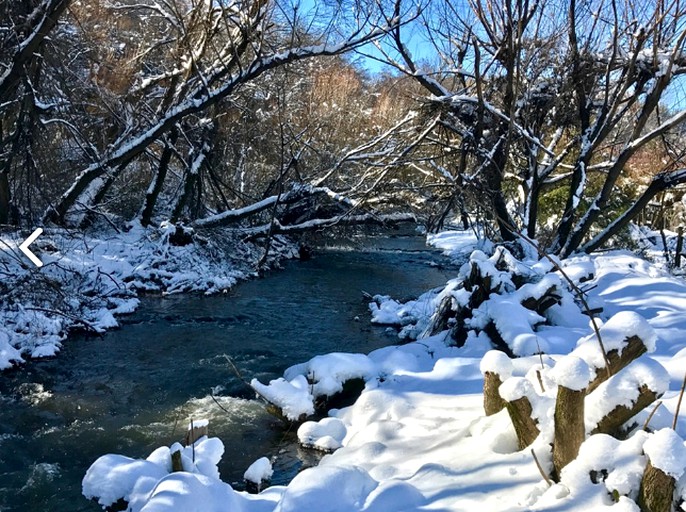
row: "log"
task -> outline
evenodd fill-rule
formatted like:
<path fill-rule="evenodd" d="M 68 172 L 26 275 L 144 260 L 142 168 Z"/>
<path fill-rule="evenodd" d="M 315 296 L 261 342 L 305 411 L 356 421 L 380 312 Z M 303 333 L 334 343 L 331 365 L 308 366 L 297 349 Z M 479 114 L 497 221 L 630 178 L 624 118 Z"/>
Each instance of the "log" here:
<path fill-rule="evenodd" d="M 204 436 L 208 436 L 208 424 L 200 424 L 200 426 L 193 426 L 193 429 L 189 428 L 185 436 L 184 441 L 185 446 L 189 446 L 194 443 L 199 439 Z"/>
<path fill-rule="evenodd" d="M 539 297 L 528 297 L 520 303 L 526 308 L 533 311 L 540 312 L 544 311 L 561 300 L 561 297 L 554 292 L 558 291 L 556 286 L 551 286 Z"/>
<path fill-rule="evenodd" d="M 607 358 L 609 362 L 611 372 L 607 372 L 606 368 L 596 368 L 596 376 L 587 387 L 586 392 L 588 395 L 611 376 L 617 373 L 642 355 L 647 352 L 647 348 L 641 339 L 637 336 L 631 336 L 625 341 L 627 342 L 622 351 L 621 356 L 617 349 L 612 350 L 607 352 Z"/>
<path fill-rule="evenodd" d="M 585 389 L 573 390 L 559 384 L 554 415 L 554 428 L 553 461 L 555 475 L 559 477 L 563 468 L 577 457 L 581 445 L 585 438 L 584 409 Z"/>
<path fill-rule="evenodd" d="M 172 472 L 184 471 L 182 462 L 181 451 L 179 450 L 177 451 L 176 451 L 171 454 L 172 468 Z"/>
<path fill-rule="evenodd" d="M 622 425 L 652 403 L 658 398 L 658 393 L 650 389 L 644 384 L 639 389 L 639 394 L 634 404 L 630 407 L 619 405 L 604 417 L 591 432 L 591 434 L 603 433 L 612 435 L 617 433 Z"/>
<path fill-rule="evenodd" d="M 419 337 L 420 339 L 435 335 L 447 329 L 448 330 L 449 320 L 456 315 L 453 311 L 453 298 L 449 295 L 443 298 L 435 312 L 432 316 L 428 325 Z"/>
<path fill-rule="evenodd" d="M 673 509 L 675 485 L 674 478 L 666 474 L 661 470 L 654 467 L 648 462 L 641 482 L 638 499 L 638 504 L 642 512 L 671 512 Z"/>
<path fill-rule="evenodd" d="M 502 381 L 499 375 L 493 372 L 487 371 L 484 375 L 484 385 L 483 389 L 484 397 L 484 409 L 486 416 L 490 416 L 496 414 L 506 407 L 506 403 L 499 393 L 499 389 Z"/>
<path fill-rule="evenodd" d="M 532 444 L 540 433 L 536 420 L 531 417 L 532 411 L 532 407 L 527 397 L 522 397 L 513 401 L 505 403 L 516 433 L 518 441 L 519 451 Z"/>

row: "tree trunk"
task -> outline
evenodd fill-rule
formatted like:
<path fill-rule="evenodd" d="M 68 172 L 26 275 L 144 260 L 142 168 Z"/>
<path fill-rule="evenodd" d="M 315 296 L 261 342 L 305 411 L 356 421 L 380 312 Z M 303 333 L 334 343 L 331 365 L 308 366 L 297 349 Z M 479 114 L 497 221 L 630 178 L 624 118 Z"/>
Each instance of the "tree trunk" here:
<path fill-rule="evenodd" d="M 9 184 L 8 173 L 3 171 L 4 172 L 0 172 L 0 224 L 5 224 L 9 223 L 11 204 L 10 185 Z"/>
<path fill-rule="evenodd" d="M 209 147 L 205 142 L 201 148 L 199 154 L 194 158 L 185 174 L 183 191 L 174 208 L 171 217 L 171 221 L 175 223 L 177 222 L 188 205 L 194 193 L 199 186 L 200 176 L 200 172 L 209 151 Z"/>
<path fill-rule="evenodd" d="M 500 376 L 496 373 L 486 371 L 484 375 L 484 387 L 483 391 L 484 395 L 484 409 L 486 416 L 490 416 L 496 414 L 506 407 L 506 402 L 501 397 L 499 393 L 499 388 L 502 383 Z"/>
<path fill-rule="evenodd" d="M 559 385 L 554 415 L 554 430 L 553 461 L 555 473 L 558 478 L 563 468 L 578 456 L 579 449 L 585 438 L 584 409 L 585 389 L 577 391 Z"/>
<path fill-rule="evenodd" d="M 614 221 L 606 228 L 587 243 L 580 247 L 580 251 L 589 253 L 599 248 L 612 237 L 617 234 L 629 224 L 645 207 L 657 194 L 663 191 L 686 182 L 686 173 L 683 169 L 672 173 L 665 173 L 657 175 L 642 195 L 618 218 Z"/>
<path fill-rule="evenodd" d="M 681 261 L 683 246 L 684 234 L 684 230 L 683 226 L 679 226 L 678 230 L 678 234 L 675 252 L 674 268 L 681 268 Z"/>
<path fill-rule="evenodd" d="M 661 470 L 654 467 L 648 462 L 641 482 L 638 499 L 638 504 L 642 512 L 672 512 L 674 500 L 675 482 L 674 478 L 670 477 Z"/>
<path fill-rule="evenodd" d="M 525 396 L 511 402 L 505 402 L 505 404 L 513 424 L 518 440 L 519 451 L 532 444 L 540 433 L 536 421 L 531 417 L 532 409 L 530 402 Z"/>
<path fill-rule="evenodd" d="M 173 148 L 178 137 L 178 131 L 175 127 L 170 133 L 165 144 L 154 180 L 146 194 L 143 208 L 140 215 L 140 221 L 143 226 L 147 226 L 151 223 L 154 210 L 158 197 L 162 190 L 164 182 L 166 178 L 170 162 L 173 155 Z"/>

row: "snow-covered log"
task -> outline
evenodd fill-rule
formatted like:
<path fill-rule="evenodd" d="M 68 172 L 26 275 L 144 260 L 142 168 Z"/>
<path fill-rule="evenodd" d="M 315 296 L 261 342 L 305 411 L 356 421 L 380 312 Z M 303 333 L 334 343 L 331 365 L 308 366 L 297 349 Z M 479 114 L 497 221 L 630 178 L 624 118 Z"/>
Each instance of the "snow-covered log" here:
<path fill-rule="evenodd" d="M 344 226 L 370 224 L 386 225 L 407 222 L 417 222 L 414 215 L 405 213 L 378 215 L 367 213 L 368 214 L 350 215 L 340 215 L 324 219 L 315 219 L 296 224 L 288 225 L 282 225 L 276 218 L 270 223 L 245 230 L 248 239 L 254 239 L 277 234 L 294 234 L 337 226 Z"/>
<path fill-rule="evenodd" d="M 647 357 L 634 362 L 621 372 L 613 376 L 588 395 L 585 402 L 586 412 L 586 431 L 591 434 L 601 433 L 612 434 L 617 434 L 626 422 L 652 403 L 669 389 L 670 377 L 666 370 L 657 362 Z"/>
<path fill-rule="evenodd" d="M 661 394 L 654 390 L 650 389 L 647 385 L 643 385 L 638 390 L 638 395 L 631 405 L 618 405 L 603 418 L 591 432 L 592 434 L 601 433 L 614 434 L 625 423 L 656 400 Z"/>
<path fill-rule="evenodd" d="M 196 228 L 212 228 L 234 224 L 251 216 L 272 208 L 278 204 L 285 205 L 293 204 L 308 198 L 323 195 L 350 208 L 354 206 L 350 199 L 326 187 L 313 187 L 306 185 L 296 185 L 292 189 L 285 193 L 280 195 L 272 195 L 247 206 L 226 211 L 200 219 L 195 220 L 191 225 Z"/>
<path fill-rule="evenodd" d="M 607 358 L 610 365 L 610 371 L 606 368 L 600 368 L 596 370 L 596 376 L 589 384 L 586 390 L 589 394 L 612 375 L 617 373 L 642 355 L 648 351 L 643 341 L 637 336 L 633 335 L 627 338 L 625 347 L 622 350 L 614 349 L 607 352 Z"/>

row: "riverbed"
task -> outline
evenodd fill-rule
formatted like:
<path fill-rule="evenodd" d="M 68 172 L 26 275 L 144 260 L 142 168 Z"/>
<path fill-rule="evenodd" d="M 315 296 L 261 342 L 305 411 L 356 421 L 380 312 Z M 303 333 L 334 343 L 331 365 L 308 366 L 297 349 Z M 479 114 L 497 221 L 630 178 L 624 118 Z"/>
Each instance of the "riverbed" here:
<path fill-rule="evenodd" d="M 272 484 L 286 484 L 302 467 L 317 463 L 317 455 L 297 448 L 294 432 L 285 432 L 277 420 L 269 415 L 227 363 L 229 357 L 244 379 L 259 378 L 263 383 L 281 375 L 286 367 L 331 351 L 366 352 L 398 341 L 394 331 L 370 324 L 366 294 L 387 294 L 397 298 L 410 298 L 442 284 L 455 273 L 441 254 L 426 247 L 421 236 L 399 236 L 395 237 L 359 237 L 318 248 L 309 261 L 289 261 L 283 270 L 273 271 L 262 278 L 242 283 L 221 296 L 186 295 L 144 298 L 137 312 L 121 319 L 122 328 L 98 337 L 74 336 L 65 342 L 63 349 L 56 359 L 29 362 L 23 369 L 0 375 L 0 511 L 97 511 L 101 508 L 81 497 L 81 480 L 91 462 L 104 453 L 119 453 L 135 458 L 147 456 L 154 448 L 181 439 L 190 419 L 210 419 L 210 435 L 220 437 L 227 447 L 220 468 L 222 479 L 242 489 L 242 474 L 251 462 L 264 455 L 273 459 L 275 472 Z"/>

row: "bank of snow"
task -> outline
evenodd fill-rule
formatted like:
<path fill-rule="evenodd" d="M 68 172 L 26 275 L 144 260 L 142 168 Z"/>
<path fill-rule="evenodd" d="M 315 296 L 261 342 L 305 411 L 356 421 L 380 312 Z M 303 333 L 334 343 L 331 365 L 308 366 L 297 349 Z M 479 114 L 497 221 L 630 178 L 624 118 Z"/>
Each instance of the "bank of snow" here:
<path fill-rule="evenodd" d="M 214 241 L 192 233 L 186 228 L 185 235 L 192 235 L 192 243 L 175 245 L 176 226 L 166 224 L 159 228 L 145 228 L 134 224 L 128 231 L 104 233 L 98 236 L 78 235 L 62 230 L 48 230 L 30 247 L 45 264 L 40 268 L 36 267 L 17 249 L 27 234 L 12 232 L 0 235 L 0 291 L 3 299 L 0 304 L 0 371 L 28 359 L 56 355 L 70 330 L 77 329 L 98 333 L 118 325 L 116 316 L 134 311 L 138 304 L 137 294 L 156 293 L 169 294 L 183 292 L 217 293 L 228 289 L 238 281 L 254 275 L 256 262 L 262 257 L 262 248 L 241 241 L 239 234 L 228 231 L 217 236 Z M 297 255 L 295 247 L 279 236 L 271 244 L 272 261 Z"/>
<path fill-rule="evenodd" d="M 103 499 L 94 489 L 107 485 L 120 491 L 109 495 L 107 501 L 128 497 L 131 511 L 225 510 L 228 502 L 238 511 L 300 512 L 306 510 L 353 512 L 390 512 L 444 510 L 452 512 L 558 510 L 581 512 L 610 509 L 619 512 L 639 511 L 635 501 L 641 477 L 648 458 L 682 481 L 686 461 L 682 439 L 686 434 L 686 420 L 682 412 L 675 434 L 661 430 L 671 425 L 686 360 L 686 338 L 675 334 L 686 332 L 686 285 L 626 251 L 565 261 L 567 274 L 585 278 L 592 303 L 603 306 L 604 331 L 610 344 L 621 345 L 625 336 L 638 333 L 653 352 L 628 368 L 622 378 L 609 381 L 617 387 L 607 394 L 616 406 L 641 382 L 647 380 L 665 395 L 650 423 L 656 434 L 634 429 L 624 442 L 603 434 L 590 435 L 581 448 L 579 457 L 563 470 L 560 483 L 549 486 L 542 478 L 529 449 L 518 450 L 516 435 L 506 410 L 488 417 L 483 414 L 482 371 L 496 371 L 508 383 L 502 393 L 530 395 L 543 433 L 532 447 L 543 467 L 550 467 L 550 421 L 557 384 L 580 390 L 594 374 L 599 348 L 592 340 L 588 318 L 577 314 L 530 331 L 551 351 L 544 356 L 528 355 L 513 360 L 491 352 L 487 337 L 482 331 L 468 338 L 462 349 L 447 345 L 447 331 L 406 345 L 383 348 L 366 355 L 324 355 L 285 371 L 284 378 L 261 389 L 278 391 L 271 397 L 298 405 L 293 414 L 306 411 L 317 394 L 335 392 L 346 378 L 364 378 L 367 386 L 353 406 L 331 411 L 325 420 L 304 423 L 297 432 L 304 445 L 335 452 L 325 456 L 317 467 L 304 470 L 287 486 L 272 487 L 251 497 L 189 465 L 187 472 L 168 474 L 165 458 L 163 474 L 137 474 L 129 460 L 98 459 L 84 480 L 85 495 Z M 414 323 L 427 322 L 439 295 L 459 291 L 451 283 L 421 299 L 429 307 L 416 309 Z M 397 325 L 413 325 L 402 318 L 408 306 L 397 303 L 397 308 L 386 307 L 385 318 L 398 318 Z M 645 411 L 628 424 L 641 426 L 648 415 Z M 543 262 L 524 263 L 532 269 Z"/>

